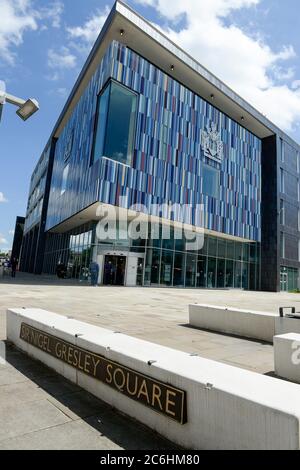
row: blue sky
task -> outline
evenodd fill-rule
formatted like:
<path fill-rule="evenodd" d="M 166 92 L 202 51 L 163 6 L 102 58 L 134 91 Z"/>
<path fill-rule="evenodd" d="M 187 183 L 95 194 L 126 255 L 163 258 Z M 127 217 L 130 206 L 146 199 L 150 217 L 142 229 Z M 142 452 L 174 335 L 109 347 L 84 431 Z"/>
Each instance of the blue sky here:
<path fill-rule="evenodd" d="M 6 104 L 0 127 L 0 251 L 10 249 L 16 215 L 25 215 L 31 173 L 46 143 L 57 118 L 110 8 L 114 2 L 109 0 L 0 0 L 0 80 L 5 81 L 8 92 L 23 97 L 34 97 L 38 99 L 41 108 L 39 113 L 25 123 L 18 118 L 13 107 Z M 170 8 L 171 0 L 128 0 L 128 4 L 164 30 L 170 37 L 270 118 L 296 140 L 300 142 L 300 46 L 299 23 L 300 6 L 298 0 L 199 0 L 173 0 Z"/>

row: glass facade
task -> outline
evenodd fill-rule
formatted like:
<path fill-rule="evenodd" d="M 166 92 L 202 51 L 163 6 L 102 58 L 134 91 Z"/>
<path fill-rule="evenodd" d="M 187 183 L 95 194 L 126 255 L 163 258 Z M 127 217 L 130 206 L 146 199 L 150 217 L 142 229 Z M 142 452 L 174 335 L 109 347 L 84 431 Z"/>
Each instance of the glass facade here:
<path fill-rule="evenodd" d="M 288 292 L 290 292 L 298 290 L 298 285 L 299 273 L 298 269 L 292 268 L 290 268 L 282 266 L 281 268 L 280 275 L 280 287 L 281 291 Z"/>
<path fill-rule="evenodd" d="M 58 264 L 64 265 L 66 269 L 68 278 L 73 278 L 78 279 L 81 281 L 88 281 L 90 275 L 89 268 L 92 258 L 92 250 L 93 224 L 87 224 L 64 234 L 47 234 L 43 272 L 51 274 L 55 274 L 57 269 Z"/>
<path fill-rule="evenodd" d="M 65 235 L 53 235 L 48 239 L 44 266 L 44 270 L 54 274 L 58 263 L 64 263 L 68 269 L 68 276 L 82 280 L 87 279 L 93 248 L 97 246 L 97 253 L 100 254 L 102 250 L 140 253 L 137 285 L 166 287 L 189 288 L 236 288 L 256 291 L 259 287 L 259 244 L 239 242 L 205 235 L 202 249 L 195 251 L 190 251 L 185 248 L 188 238 L 178 239 L 178 232 L 171 227 L 169 240 L 161 237 L 164 232 L 163 225 L 159 224 L 152 225 L 147 228 L 152 237 L 159 234 L 159 238 L 140 239 L 135 241 L 118 241 L 118 236 L 115 242 L 100 241 L 97 245 L 93 237 L 95 230 L 92 225 L 86 225 Z"/>
<path fill-rule="evenodd" d="M 195 94 L 123 45 L 113 41 L 89 86 L 79 101 L 56 144 L 53 172 L 47 217 L 46 230 L 50 230 L 96 202 L 129 209 L 136 205 L 146 208 L 146 213 L 199 227 L 198 210 L 202 206 L 204 214 L 203 226 L 211 233 L 219 233 L 220 237 L 206 236 L 203 248 L 192 251 L 189 247 L 190 240 L 178 237 L 177 229 L 172 229 L 169 239 L 164 236 L 165 225 L 159 224 L 151 227 L 154 236 L 128 241 L 120 236 L 120 228 L 117 223 L 117 235 L 108 242 L 103 236 L 98 244 L 86 228 L 57 236 L 49 234 L 45 258 L 45 270 L 54 273 L 58 262 L 66 264 L 69 277 L 82 278 L 87 269 L 95 246 L 98 257 L 103 252 L 135 253 L 138 258 L 138 285 L 150 286 L 200 288 L 230 288 L 259 289 L 259 245 L 261 238 L 261 140 Z M 174 214 L 157 213 L 157 207 L 168 204 L 181 208 Z M 223 148 L 217 161 L 212 156 L 218 145 Z"/>

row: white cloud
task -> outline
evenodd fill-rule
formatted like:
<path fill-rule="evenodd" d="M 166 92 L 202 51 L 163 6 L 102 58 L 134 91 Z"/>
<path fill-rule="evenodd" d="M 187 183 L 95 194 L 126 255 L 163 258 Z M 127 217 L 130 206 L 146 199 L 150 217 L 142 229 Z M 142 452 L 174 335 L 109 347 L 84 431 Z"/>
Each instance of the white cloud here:
<path fill-rule="evenodd" d="M 100 32 L 106 20 L 110 10 L 110 9 L 107 5 L 102 11 L 98 11 L 92 16 L 81 26 L 67 27 L 67 31 L 71 40 L 73 40 L 72 45 L 80 51 L 84 52 L 92 47 Z"/>
<path fill-rule="evenodd" d="M 15 234 L 15 230 L 9 230 L 9 235 L 13 236 Z"/>
<path fill-rule="evenodd" d="M 3 203 L 8 202 L 3 193 L 4 192 L 0 192 L 0 203 Z"/>
<path fill-rule="evenodd" d="M 235 24 L 229 24 L 231 12 L 244 8 L 256 7 L 262 0 L 184 0 L 172 0 L 172 9 L 169 0 L 135 0 L 136 2 L 153 6 L 160 14 L 166 23 L 162 29 L 172 40 L 178 44 L 263 113 L 276 124 L 287 131 L 292 131 L 300 119 L 300 90 L 295 79 L 293 87 L 291 82 L 294 78 L 294 69 L 284 63 L 295 58 L 296 54 L 292 45 L 284 46 L 278 51 L 273 50 L 258 33 L 249 35 Z M 186 19 L 181 24 L 177 21 L 182 18 Z M 175 32 L 174 26 L 176 22 L 177 27 Z"/>
<path fill-rule="evenodd" d="M 36 16 L 31 7 L 31 0 L 0 0 L 0 10 L 1 14 L 0 29 L 0 58 L 4 59 L 7 63 L 13 64 L 15 59 L 15 55 L 12 51 L 12 47 L 22 44 L 25 31 L 30 30 L 36 30 L 37 28 Z"/>
<path fill-rule="evenodd" d="M 61 18 L 64 10 L 64 6 L 62 2 L 60 1 L 55 1 L 47 7 L 40 10 L 39 15 L 40 19 L 47 19 L 51 22 L 50 23 L 53 28 L 60 28 L 61 26 Z"/>
<path fill-rule="evenodd" d="M 3 245 L 8 245 L 8 241 L 0 234 L 0 244 Z"/>
<path fill-rule="evenodd" d="M 293 81 L 291 86 L 293 90 L 296 90 L 300 88 L 300 80 L 296 80 L 294 81 Z"/>
<path fill-rule="evenodd" d="M 55 51 L 54 49 L 50 49 L 48 52 L 48 66 L 53 69 L 72 69 L 77 66 L 76 65 L 77 63 L 77 59 L 75 55 L 70 52 L 69 48 L 65 47 L 61 47 L 59 50 Z"/>
<path fill-rule="evenodd" d="M 50 2 L 47 7 L 39 7 L 38 2 L 31 0 L 0 0 L 0 11 L 1 15 L 0 28 L 0 59 L 11 65 L 15 64 L 16 54 L 16 48 L 22 44 L 24 39 L 24 34 L 29 31 L 34 31 L 47 29 L 46 23 L 55 28 L 59 28 L 61 23 L 61 16 L 63 12 L 63 3 L 57 0 Z"/>

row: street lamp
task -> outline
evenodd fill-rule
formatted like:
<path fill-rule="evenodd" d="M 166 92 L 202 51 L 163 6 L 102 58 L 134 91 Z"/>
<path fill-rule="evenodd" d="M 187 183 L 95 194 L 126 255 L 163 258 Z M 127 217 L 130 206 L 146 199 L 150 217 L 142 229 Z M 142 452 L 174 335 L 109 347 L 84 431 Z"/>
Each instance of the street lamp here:
<path fill-rule="evenodd" d="M 39 103 L 34 99 L 30 99 L 26 100 L 16 97 L 5 92 L 1 92 L 0 95 L 0 121 L 2 113 L 3 106 L 6 102 L 13 105 L 17 107 L 18 109 L 16 113 L 23 121 L 25 121 L 30 118 L 33 114 L 39 110 Z"/>

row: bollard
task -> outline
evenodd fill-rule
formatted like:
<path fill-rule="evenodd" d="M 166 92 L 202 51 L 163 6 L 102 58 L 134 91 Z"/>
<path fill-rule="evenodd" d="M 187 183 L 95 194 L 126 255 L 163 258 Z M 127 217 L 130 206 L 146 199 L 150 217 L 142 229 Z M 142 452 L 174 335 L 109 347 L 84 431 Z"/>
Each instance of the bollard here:
<path fill-rule="evenodd" d="M 280 318 L 284 318 L 284 310 L 289 309 L 291 310 L 291 314 L 293 315 L 297 312 L 296 311 L 295 307 L 280 307 L 279 310 Z"/>

